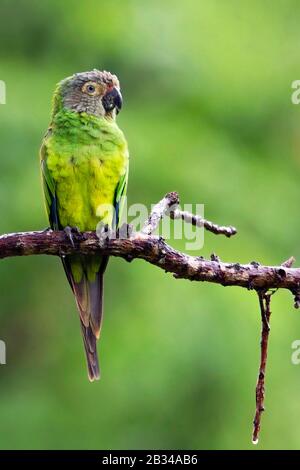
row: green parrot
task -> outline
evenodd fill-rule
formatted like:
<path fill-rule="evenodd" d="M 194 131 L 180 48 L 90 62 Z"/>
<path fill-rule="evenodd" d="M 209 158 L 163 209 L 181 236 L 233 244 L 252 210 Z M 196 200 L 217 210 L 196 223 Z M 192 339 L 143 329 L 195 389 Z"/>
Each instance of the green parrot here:
<path fill-rule="evenodd" d="M 72 242 L 72 230 L 87 231 L 94 231 L 100 221 L 114 231 L 118 228 L 123 198 L 126 194 L 128 175 L 129 159 L 127 143 L 123 133 L 116 123 L 116 116 L 123 105 L 118 78 L 110 72 L 95 70 L 89 72 L 77 73 L 63 80 L 58 84 L 54 94 L 53 107 L 51 122 L 43 141 L 40 153 L 41 169 L 46 207 L 51 229 L 56 230 L 65 230 Z M 108 256 L 94 255 L 89 256 L 77 254 L 61 257 L 68 280 L 75 297 L 79 313 L 81 329 L 87 361 L 89 379 L 92 381 L 100 377 L 96 345 L 101 329 L 103 305 L 103 277 L 108 261 Z"/>

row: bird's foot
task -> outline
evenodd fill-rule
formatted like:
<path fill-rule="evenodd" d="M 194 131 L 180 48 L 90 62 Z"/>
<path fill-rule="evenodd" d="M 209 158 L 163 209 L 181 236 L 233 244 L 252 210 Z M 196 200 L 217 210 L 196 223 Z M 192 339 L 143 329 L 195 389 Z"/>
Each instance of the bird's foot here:
<path fill-rule="evenodd" d="M 74 235 L 78 235 L 77 236 L 81 234 L 80 229 L 79 231 L 78 227 L 74 227 L 66 226 L 63 230 L 67 236 L 70 241 L 73 248 L 75 248 L 74 237 Z"/>
<path fill-rule="evenodd" d="M 104 224 L 100 222 L 97 224 L 96 233 L 99 240 L 99 245 L 102 247 L 104 247 L 106 243 L 109 239 L 115 238 L 115 232 L 107 225 L 109 224 Z"/>

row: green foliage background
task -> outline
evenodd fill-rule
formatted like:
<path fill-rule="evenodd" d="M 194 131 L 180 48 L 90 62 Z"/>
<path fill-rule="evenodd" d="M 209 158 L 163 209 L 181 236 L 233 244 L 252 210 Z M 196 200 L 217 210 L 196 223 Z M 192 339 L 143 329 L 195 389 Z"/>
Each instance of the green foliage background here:
<path fill-rule="evenodd" d="M 43 207 L 38 158 L 39 145 L 49 121 L 51 95 L 56 82 L 73 72 L 99 68 L 117 72 L 123 88 L 124 108 L 118 120 L 129 141 L 131 156 L 129 202 L 154 203 L 167 191 L 178 190 L 183 203 L 205 203 L 205 216 L 222 224 L 236 224 L 239 234 L 230 240 L 206 234 L 202 256 L 215 252 L 224 260 L 278 264 L 293 254 L 300 260 L 299 174 L 300 166 L 300 108 L 291 104 L 291 82 L 299 78 L 300 5 L 298 1 L 170 0 L 74 1 L 0 0 L 0 78 L 7 84 L 7 105 L 0 105 L 0 232 L 40 229 L 48 225 Z M 106 278 L 105 322 L 100 346 L 102 381 L 92 384 L 88 383 L 75 304 L 59 261 L 48 256 L 2 260 L 0 264 L 0 336 L 7 344 L 7 366 L 0 366 L 0 448 L 75 448 L 252 449 L 251 434 L 255 402 L 254 393 L 258 365 L 260 324 L 256 294 L 245 290 L 179 281 L 140 260 L 129 265 L 120 259 L 111 259 Z M 300 338 L 300 317 L 289 294 L 283 291 L 274 297 L 267 381 L 266 410 L 259 448 L 300 448 L 300 366 L 291 365 L 291 342 Z M 174 241 L 176 248 L 184 244 Z"/>

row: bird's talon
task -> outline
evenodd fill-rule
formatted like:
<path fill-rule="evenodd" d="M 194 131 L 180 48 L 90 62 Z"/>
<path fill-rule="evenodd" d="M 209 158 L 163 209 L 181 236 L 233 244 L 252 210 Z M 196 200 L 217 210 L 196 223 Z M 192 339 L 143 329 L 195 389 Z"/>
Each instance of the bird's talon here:
<path fill-rule="evenodd" d="M 71 243 L 72 247 L 75 248 L 74 238 L 73 237 L 72 232 L 72 228 L 70 226 L 66 226 L 64 229 L 64 231 L 68 238 Z"/>
<path fill-rule="evenodd" d="M 100 246 L 104 246 L 106 242 L 114 236 L 114 233 L 107 224 L 99 223 L 97 226 L 96 233 L 99 240 L 99 242 Z"/>

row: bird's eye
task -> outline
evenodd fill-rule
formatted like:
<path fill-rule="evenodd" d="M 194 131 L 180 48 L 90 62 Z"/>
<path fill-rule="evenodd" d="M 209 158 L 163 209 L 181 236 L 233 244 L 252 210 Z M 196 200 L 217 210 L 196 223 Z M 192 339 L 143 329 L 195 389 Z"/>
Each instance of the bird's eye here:
<path fill-rule="evenodd" d="M 98 94 L 99 90 L 99 86 L 96 84 L 92 82 L 88 82 L 83 85 L 82 90 L 83 93 L 86 93 L 92 96 Z"/>
<path fill-rule="evenodd" d="M 94 93 L 95 91 L 95 87 L 92 85 L 88 85 L 87 87 L 87 91 L 90 93 Z"/>

